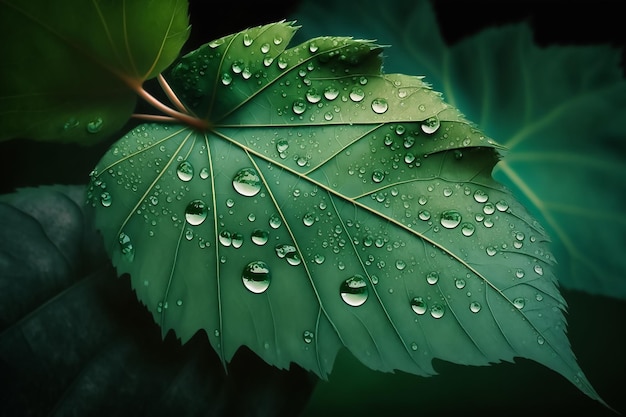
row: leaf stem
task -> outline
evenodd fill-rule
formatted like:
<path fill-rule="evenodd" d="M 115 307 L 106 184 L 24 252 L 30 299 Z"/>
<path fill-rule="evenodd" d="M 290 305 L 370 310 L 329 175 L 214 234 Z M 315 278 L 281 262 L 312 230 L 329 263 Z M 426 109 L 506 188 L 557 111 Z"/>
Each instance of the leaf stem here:
<path fill-rule="evenodd" d="M 199 130 L 205 130 L 209 127 L 209 123 L 206 120 L 200 119 L 189 114 L 186 111 L 182 112 L 174 109 L 166 105 L 153 96 L 142 87 L 144 86 L 136 86 L 134 89 L 138 95 L 148 103 L 172 118 L 182 122 Z"/>
<path fill-rule="evenodd" d="M 157 78 L 160 85 L 170 101 L 171 101 L 178 110 L 184 113 L 188 113 L 188 111 L 167 82 L 163 75 L 159 74 Z"/>
<path fill-rule="evenodd" d="M 145 114 L 139 113 L 135 113 L 130 116 L 133 118 L 150 121 L 165 122 L 176 122 L 178 119 L 175 118 L 170 116 L 160 115 Z"/>

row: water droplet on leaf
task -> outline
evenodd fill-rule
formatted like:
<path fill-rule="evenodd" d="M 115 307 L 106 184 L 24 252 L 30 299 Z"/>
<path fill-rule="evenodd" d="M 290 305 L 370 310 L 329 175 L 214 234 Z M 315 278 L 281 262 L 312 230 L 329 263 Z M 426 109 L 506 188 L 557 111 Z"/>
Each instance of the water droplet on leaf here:
<path fill-rule="evenodd" d="M 372 109 L 375 113 L 380 114 L 381 114 L 385 113 L 388 109 L 388 101 L 383 98 L 378 98 L 374 100 L 373 100 L 371 104 Z"/>
<path fill-rule="evenodd" d="M 363 276 L 357 274 L 345 280 L 340 287 L 340 293 L 341 297 L 346 304 L 356 307 L 365 303 L 368 297 L 368 289 L 367 284 Z"/>
<path fill-rule="evenodd" d="M 99 117 L 98 117 L 93 120 L 87 123 L 86 128 L 89 133 L 97 133 L 102 129 L 103 123 L 103 119 Z"/>
<path fill-rule="evenodd" d="M 269 238 L 269 232 L 260 229 L 256 229 L 252 232 L 251 237 L 251 239 L 253 243 L 260 246 L 264 245 L 268 242 Z"/>
<path fill-rule="evenodd" d="M 457 227 L 460 223 L 462 218 L 460 213 L 455 210 L 449 210 L 442 212 L 440 222 L 442 226 L 448 229 L 452 229 Z"/>
<path fill-rule="evenodd" d="M 471 236 L 473 235 L 475 231 L 475 226 L 471 223 L 466 223 L 468 222 L 464 223 L 463 224 L 461 230 L 463 235 L 467 237 Z"/>
<path fill-rule="evenodd" d="M 253 293 L 258 294 L 265 292 L 268 288 L 270 284 L 271 276 L 270 270 L 268 266 L 265 262 L 259 260 L 251 262 L 243 268 L 242 280 L 246 288 Z"/>
<path fill-rule="evenodd" d="M 176 172 L 179 179 L 186 182 L 190 181 L 193 177 L 194 170 L 192 164 L 185 160 L 180 163 L 177 168 Z"/>
<path fill-rule="evenodd" d="M 103 207 L 110 207 L 111 205 L 111 196 L 109 192 L 106 191 L 101 194 L 101 196 L 100 201 Z"/>
<path fill-rule="evenodd" d="M 427 134 L 432 134 L 436 132 L 439 128 L 440 126 L 440 122 L 438 118 L 436 117 L 431 117 L 422 122 L 421 127 L 422 131 Z"/>
<path fill-rule="evenodd" d="M 433 285 L 437 283 L 439 279 L 439 275 L 436 271 L 432 271 L 428 273 L 426 277 L 426 280 L 428 284 Z"/>
<path fill-rule="evenodd" d="M 128 235 L 122 232 L 119 236 L 118 243 L 119 241 L 120 248 L 122 255 L 127 261 L 132 262 L 134 258 L 135 251 L 130 238 Z"/>
<path fill-rule="evenodd" d="M 207 217 L 208 213 L 208 208 L 205 202 L 201 200 L 195 200 L 190 202 L 187 206 L 185 210 L 185 218 L 188 223 L 195 226 L 203 223 Z"/>
<path fill-rule="evenodd" d="M 261 181 L 259 176 L 255 170 L 251 168 L 243 168 L 237 173 L 233 179 L 232 183 L 235 190 L 241 195 L 250 197 L 256 195 L 260 191 L 261 187 Z"/>
<path fill-rule="evenodd" d="M 419 315 L 423 315 L 427 310 L 427 305 L 423 299 L 422 297 L 415 297 L 410 302 L 412 310 L 417 314 Z"/>
<path fill-rule="evenodd" d="M 443 306 L 439 304 L 435 304 L 431 307 L 430 312 L 431 316 L 436 319 L 443 317 L 445 310 L 444 306 Z"/>

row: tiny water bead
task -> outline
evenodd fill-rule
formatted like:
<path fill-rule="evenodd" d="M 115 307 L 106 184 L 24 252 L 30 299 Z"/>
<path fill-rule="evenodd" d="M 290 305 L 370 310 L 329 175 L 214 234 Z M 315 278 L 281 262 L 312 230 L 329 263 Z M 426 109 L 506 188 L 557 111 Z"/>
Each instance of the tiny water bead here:
<path fill-rule="evenodd" d="M 204 180 L 210 177 L 210 172 L 208 168 L 207 167 L 204 167 L 200 170 L 199 174 L 200 178 Z"/>
<path fill-rule="evenodd" d="M 206 219 L 208 215 L 208 208 L 205 202 L 201 200 L 192 200 L 187 206 L 185 210 L 185 218 L 187 222 L 191 225 L 196 226 L 202 224 Z"/>
<path fill-rule="evenodd" d="M 307 330 L 303 332 L 303 341 L 308 344 L 312 343 L 312 342 L 314 338 L 314 333 L 311 331 Z"/>
<path fill-rule="evenodd" d="M 411 300 L 410 304 L 412 309 L 416 314 L 421 315 L 425 314 L 427 310 L 427 305 L 425 301 L 424 301 L 422 297 L 415 297 Z"/>
<path fill-rule="evenodd" d="M 362 305 L 366 302 L 369 294 L 367 284 L 365 278 L 362 276 L 357 274 L 343 281 L 340 287 L 340 295 L 344 302 L 349 305 L 355 307 Z"/>
<path fill-rule="evenodd" d="M 194 171 L 192 164 L 185 160 L 180 163 L 177 168 L 176 171 L 178 178 L 183 181 L 186 182 L 190 181 L 193 177 Z"/>
<path fill-rule="evenodd" d="M 251 292 L 257 294 L 265 292 L 269 287 L 271 279 L 271 275 L 269 267 L 264 261 L 258 260 L 249 263 L 244 268 L 242 274 L 242 280 L 245 287 Z"/>
<path fill-rule="evenodd" d="M 241 195 L 250 197 L 258 194 L 261 188 L 261 181 L 259 176 L 257 172 L 252 168 L 243 168 L 236 173 L 233 179 L 232 183 L 235 190 Z"/>
<path fill-rule="evenodd" d="M 439 128 L 440 126 L 440 122 L 438 118 L 436 117 L 431 117 L 422 122 L 421 127 L 422 131 L 427 134 L 432 134 L 436 132 Z"/>
<path fill-rule="evenodd" d="M 458 211 L 454 210 L 448 210 L 443 212 L 442 212 L 440 220 L 441 225 L 445 228 L 449 229 L 453 229 L 457 227 L 460 223 L 462 219 L 461 215 Z"/>

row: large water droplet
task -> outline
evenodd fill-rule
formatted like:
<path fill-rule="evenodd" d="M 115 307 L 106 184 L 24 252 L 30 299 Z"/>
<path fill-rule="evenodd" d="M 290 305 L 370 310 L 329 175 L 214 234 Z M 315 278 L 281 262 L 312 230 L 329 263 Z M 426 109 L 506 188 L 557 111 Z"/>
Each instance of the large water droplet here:
<path fill-rule="evenodd" d="M 241 247 L 243 245 L 244 239 L 243 235 L 241 233 L 235 232 L 231 234 L 232 246 L 237 249 Z"/>
<path fill-rule="evenodd" d="M 439 274 L 435 271 L 430 271 L 426 276 L 426 280 L 428 284 L 433 285 L 437 283 L 439 279 Z"/>
<path fill-rule="evenodd" d="M 417 314 L 420 315 L 424 315 L 427 310 L 427 305 L 425 301 L 424 301 L 422 297 L 415 297 L 410 302 L 412 310 Z"/>
<path fill-rule="evenodd" d="M 223 85 L 227 86 L 231 84 L 232 82 L 232 76 L 228 73 L 224 73 L 223 75 L 222 73 L 221 81 Z"/>
<path fill-rule="evenodd" d="M 526 302 L 524 298 L 522 297 L 518 297 L 513 300 L 513 305 L 518 309 L 523 309 L 525 305 Z"/>
<path fill-rule="evenodd" d="M 315 222 L 315 215 L 312 213 L 305 213 L 302 219 L 305 226 L 312 226 Z"/>
<path fill-rule="evenodd" d="M 258 294 L 265 292 L 270 285 L 271 275 L 269 267 L 265 262 L 259 260 L 251 262 L 243 268 L 242 279 L 245 286 L 251 292 Z"/>
<path fill-rule="evenodd" d="M 385 177 L 385 173 L 383 171 L 379 170 L 374 170 L 372 174 L 372 179 L 375 183 L 379 183 L 383 181 Z"/>
<path fill-rule="evenodd" d="M 484 203 L 488 201 L 489 196 L 483 190 L 479 189 L 477 189 L 474 193 L 474 200 L 479 203 Z"/>
<path fill-rule="evenodd" d="M 194 171 L 193 167 L 191 163 L 185 160 L 180 163 L 177 168 L 176 172 L 179 179 L 186 182 L 190 181 L 193 177 Z"/>
<path fill-rule="evenodd" d="M 452 229 L 457 227 L 460 223 L 462 218 L 460 213 L 455 210 L 449 210 L 442 212 L 440 222 L 442 226 L 448 229 Z"/>
<path fill-rule="evenodd" d="M 388 101 L 383 98 L 377 98 L 372 101 L 371 106 L 373 111 L 378 114 L 382 114 L 386 112 L 388 109 Z"/>
<path fill-rule="evenodd" d="M 86 128 L 89 133 L 97 133 L 102 129 L 103 123 L 103 119 L 99 117 L 98 117 L 93 120 L 87 123 Z"/>
<path fill-rule="evenodd" d="M 111 206 L 111 202 L 112 202 L 110 193 L 106 191 L 104 191 L 101 195 L 100 201 L 103 207 L 107 207 Z"/>
<path fill-rule="evenodd" d="M 132 243 L 130 237 L 126 234 L 122 232 L 119 236 L 118 243 L 119 241 L 120 248 L 122 255 L 127 261 L 132 262 L 134 258 L 135 251 Z"/>
<path fill-rule="evenodd" d="M 535 264 L 533 268 L 536 274 L 542 276 L 543 274 L 543 269 L 541 265 L 537 264 Z"/>
<path fill-rule="evenodd" d="M 269 219 L 269 224 L 271 228 L 276 229 L 280 227 L 282 223 L 281 217 L 276 214 L 273 214 Z"/>
<path fill-rule="evenodd" d="M 462 234 L 467 237 L 471 236 L 474 234 L 475 230 L 475 226 L 471 223 L 465 222 L 467 223 L 463 223 L 461 230 Z"/>
<path fill-rule="evenodd" d="M 250 34 L 246 32 L 243 36 L 243 42 L 244 46 L 248 47 L 249 46 L 253 43 L 253 39 L 250 35 Z"/>
<path fill-rule="evenodd" d="M 339 90 L 332 86 L 327 86 L 329 87 L 326 87 L 323 94 L 326 99 L 330 101 L 335 100 L 338 96 L 339 94 Z"/>
<path fill-rule="evenodd" d="M 297 115 L 299 115 L 305 112 L 306 108 L 306 103 L 302 100 L 297 100 L 293 102 L 292 108 L 293 112 Z"/>
<path fill-rule="evenodd" d="M 287 139 L 283 138 L 279 138 L 276 142 L 276 148 L 277 152 L 282 156 L 280 157 L 284 159 L 284 157 L 283 156 L 289 147 L 289 143 Z"/>
<path fill-rule="evenodd" d="M 431 307 L 430 312 L 431 316 L 436 319 L 443 317 L 445 310 L 444 306 L 439 304 L 435 304 Z"/>
<path fill-rule="evenodd" d="M 251 239 L 253 243 L 260 246 L 264 245 L 268 242 L 269 238 L 269 232 L 265 230 L 257 229 L 256 229 L 252 232 L 251 237 Z"/>
<path fill-rule="evenodd" d="M 220 233 L 218 237 L 219 241 L 223 246 L 227 247 L 231 246 L 232 242 L 231 232 L 225 230 L 221 232 Z"/>
<path fill-rule="evenodd" d="M 301 263 L 301 259 L 299 255 L 295 246 L 290 244 L 280 244 L 275 247 L 275 251 L 278 257 L 286 259 L 289 264 L 293 266 L 297 266 Z"/>
<path fill-rule="evenodd" d="M 306 94 L 306 98 L 308 102 L 313 104 L 317 103 L 321 100 L 321 96 L 317 91 L 316 89 L 312 88 L 308 90 Z"/>
<path fill-rule="evenodd" d="M 474 313 L 478 313 L 481 309 L 482 307 L 480 303 L 476 301 L 474 301 L 470 303 L 469 307 L 470 311 Z"/>
<path fill-rule="evenodd" d="M 256 171 L 252 168 L 242 168 L 234 177 L 232 183 L 235 190 L 241 195 L 250 197 L 256 195 L 260 191 L 261 187 L 261 181 L 259 176 Z"/>
<path fill-rule="evenodd" d="M 188 223 L 195 226 L 200 224 L 204 222 L 207 217 L 208 213 L 208 208 L 205 202 L 201 200 L 192 200 L 187 206 L 185 210 L 185 218 Z"/>
<path fill-rule="evenodd" d="M 359 102 L 363 100 L 365 96 L 365 94 L 361 88 L 356 87 L 350 92 L 349 96 L 351 100 L 355 102 Z"/>
<path fill-rule="evenodd" d="M 439 128 L 440 126 L 440 122 L 438 118 L 436 117 L 431 117 L 422 122 L 421 127 L 422 131 L 427 134 L 432 134 L 436 132 Z"/>
<path fill-rule="evenodd" d="M 340 293 L 341 297 L 345 303 L 351 306 L 359 306 L 365 303 L 368 297 L 368 289 L 367 284 L 363 276 L 357 274 L 343 281 L 340 287 Z"/>

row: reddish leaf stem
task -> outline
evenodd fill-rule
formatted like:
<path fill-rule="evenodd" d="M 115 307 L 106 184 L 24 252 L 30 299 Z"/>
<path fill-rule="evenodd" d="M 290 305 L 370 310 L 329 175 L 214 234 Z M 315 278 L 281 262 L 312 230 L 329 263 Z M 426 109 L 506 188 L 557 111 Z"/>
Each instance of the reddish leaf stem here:
<path fill-rule="evenodd" d="M 188 113 L 188 111 L 167 82 L 163 75 L 159 73 L 158 77 L 158 81 L 161 87 L 169 99 L 176 108 L 180 111 L 184 113 Z"/>
<path fill-rule="evenodd" d="M 189 114 L 185 110 L 184 112 L 178 111 L 166 105 L 153 96 L 142 87 L 144 86 L 136 86 L 134 89 L 138 95 L 148 103 L 154 107 L 172 118 L 182 122 L 190 126 L 200 130 L 205 130 L 209 127 L 209 123 L 206 120 L 200 119 Z"/>

